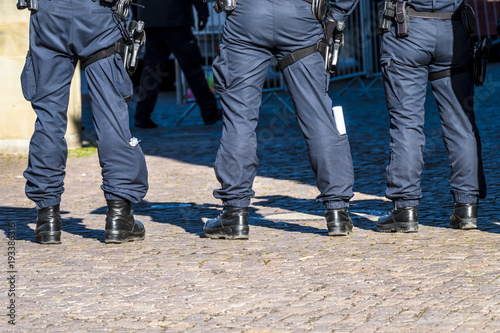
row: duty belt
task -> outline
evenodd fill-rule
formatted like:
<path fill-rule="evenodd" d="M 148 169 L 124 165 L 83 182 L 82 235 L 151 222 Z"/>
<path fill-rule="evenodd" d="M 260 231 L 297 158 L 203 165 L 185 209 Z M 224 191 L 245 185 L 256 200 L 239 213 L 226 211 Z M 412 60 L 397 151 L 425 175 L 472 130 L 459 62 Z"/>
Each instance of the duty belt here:
<path fill-rule="evenodd" d="M 462 15 L 460 10 L 452 12 L 429 12 L 417 11 L 414 9 L 410 7 L 408 10 L 408 14 L 410 18 L 420 18 L 433 19 L 450 20 L 454 20 L 461 21 L 462 19 Z"/>
<path fill-rule="evenodd" d="M 474 16 L 472 9 L 469 5 L 462 6 L 457 10 L 453 12 L 437 12 L 417 11 L 407 2 L 409 1 L 396 2 L 392 0 L 385 0 L 380 8 L 378 34 L 382 34 L 389 31 L 393 22 L 396 22 L 396 35 L 399 37 L 407 37 L 410 32 L 410 19 L 415 18 L 450 20 L 462 21 L 467 32 L 474 27 L 472 23 Z"/>

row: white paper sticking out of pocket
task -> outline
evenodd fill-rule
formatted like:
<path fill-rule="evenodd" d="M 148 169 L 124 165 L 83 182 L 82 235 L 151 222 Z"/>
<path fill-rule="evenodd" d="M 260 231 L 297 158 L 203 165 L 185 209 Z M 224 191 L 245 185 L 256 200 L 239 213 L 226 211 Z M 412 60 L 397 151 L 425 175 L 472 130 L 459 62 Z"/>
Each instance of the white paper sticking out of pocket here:
<path fill-rule="evenodd" d="M 342 106 L 336 106 L 332 108 L 334 115 L 336 125 L 338 132 L 339 130 L 340 135 L 342 135 L 346 134 L 346 129 L 344 119 Z"/>

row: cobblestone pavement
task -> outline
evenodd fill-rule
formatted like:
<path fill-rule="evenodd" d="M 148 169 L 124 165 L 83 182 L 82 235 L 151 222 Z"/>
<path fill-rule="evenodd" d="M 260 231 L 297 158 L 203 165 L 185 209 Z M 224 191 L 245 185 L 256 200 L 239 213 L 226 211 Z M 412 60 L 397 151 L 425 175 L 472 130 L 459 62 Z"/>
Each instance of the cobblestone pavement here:
<path fill-rule="evenodd" d="M 260 168 L 255 184 L 256 198 L 252 201 L 250 239 L 246 241 L 211 240 L 203 237 L 203 221 L 218 214 L 222 205 L 212 197 L 212 189 L 219 187 L 212 169 L 222 125 L 203 127 L 197 108 L 178 126 L 174 125 L 187 106 L 175 106 L 170 92 L 163 95 L 153 119 L 162 125 L 154 130 L 133 130 L 147 155 L 150 177 L 150 190 L 144 201 L 134 207 L 136 217 L 144 222 L 148 233 L 145 241 L 120 245 L 103 244 L 105 204 L 100 188 L 101 175 L 96 153 L 69 158 L 62 206 L 63 244 L 54 246 L 43 246 L 35 243 L 33 233 L 36 211 L 33 204 L 25 197 L 22 173 L 27 163 L 26 156 L 0 155 L 2 273 L 4 277 L 0 288 L 2 313 L 9 314 L 12 300 L 15 304 L 15 327 L 8 324 L 9 316 L 2 316 L 0 331 L 38 332 L 401 332 L 500 331 L 500 222 L 497 215 L 500 172 L 498 117 L 500 101 L 500 64 L 492 64 L 486 86 L 476 90 L 477 121 L 482 134 L 484 161 L 489 189 L 488 197 L 481 202 L 479 230 L 461 231 L 448 228 L 448 218 L 452 205 L 447 178 L 449 169 L 434 100 L 430 91 L 427 100 L 425 170 L 422 176 L 423 199 L 420 206 L 420 232 L 413 234 L 388 234 L 375 232 L 375 219 L 392 206 L 384 197 L 388 143 L 388 118 L 379 79 L 369 91 L 361 89 L 369 80 L 353 82 L 349 91 L 338 96 L 337 92 L 346 82 L 332 83 L 332 95 L 337 105 L 343 105 L 354 159 L 356 181 L 351 210 L 355 227 L 351 237 L 327 237 L 322 205 L 314 201 L 317 192 L 307 158 L 305 144 L 294 118 L 273 95 L 263 107 L 258 131 Z M 8 233 L 15 235 L 15 261 L 9 268 Z M 91 138 L 92 127 L 86 123 L 86 133 Z"/>

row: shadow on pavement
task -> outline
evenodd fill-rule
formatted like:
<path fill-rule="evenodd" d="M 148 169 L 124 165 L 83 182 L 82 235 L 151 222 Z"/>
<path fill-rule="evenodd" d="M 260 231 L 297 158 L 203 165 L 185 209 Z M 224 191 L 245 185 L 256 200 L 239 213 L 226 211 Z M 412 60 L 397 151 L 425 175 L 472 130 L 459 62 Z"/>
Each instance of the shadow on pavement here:
<path fill-rule="evenodd" d="M 15 239 L 27 241 L 35 243 L 34 231 L 36 224 L 37 213 L 35 208 L 30 208 L 0 207 L 0 214 L 4 219 L 5 223 L 1 223 L 0 228 L 5 234 L 8 239 L 9 235 L 9 232 L 15 234 Z M 82 218 L 64 218 L 68 211 L 61 211 L 62 231 L 83 237 L 83 238 L 96 239 L 104 243 L 104 221 L 103 224 L 103 229 L 99 230 L 90 229 L 84 225 Z M 10 225 L 13 221 L 15 226 Z"/>
<path fill-rule="evenodd" d="M 334 105 L 342 105 L 353 158 L 355 177 L 354 191 L 383 197 L 386 183 L 385 169 L 388 159 L 389 141 L 389 120 L 380 79 L 369 92 L 358 89 L 353 85 L 339 97 L 338 92 L 348 81 L 331 82 L 330 91 Z M 142 140 L 141 146 L 147 155 L 159 156 L 197 165 L 212 166 L 215 160 L 222 128 L 221 123 L 208 127 L 204 126 L 197 106 L 179 126 L 175 124 L 188 105 L 176 105 L 175 94 L 162 93 L 152 117 L 161 127 L 146 130 L 133 127 L 134 101 L 129 106 L 132 134 Z M 295 181 L 315 186 L 315 178 L 308 161 L 306 144 L 294 115 L 277 99 L 272 97 L 261 109 L 257 130 L 259 166 L 258 176 Z M 420 203 L 419 220 L 422 225 L 449 228 L 448 221 L 453 205 L 448 181 L 449 171 L 448 155 L 442 140 L 441 124 L 434 97 L 429 86 L 425 103 L 426 113 L 425 129 L 426 143 L 424 154 L 425 167 L 421 177 L 421 186 L 424 196 Z M 500 63 L 489 64 L 487 82 L 482 88 L 476 88 L 475 100 L 476 118 L 483 144 L 483 159 L 488 188 L 488 197 L 480 202 L 479 230 L 500 233 L 496 209 L 500 189 L 495 180 L 500 178 L 500 160 L 498 156 L 498 145 L 500 138 L 497 121 L 500 83 L 496 73 L 500 73 Z M 275 206 L 299 212 L 322 209 L 313 199 L 298 200 L 283 196 L 258 204 Z M 183 223 L 198 223 L 203 211 L 207 217 L 216 216 L 208 206 L 203 205 L 195 208 L 196 213 L 186 218 L 183 214 L 194 208 L 163 208 L 155 212 L 152 208 L 150 212 L 154 221 L 161 221 L 163 211 L 179 209 L 177 218 Z M 364 201 L 351 202 L 351 211 L 384 213 L 392 208 L 391 202 Z M 84 94 L 82 122 L 87 129 L 92 127 L 88 102 Z M 375 222 L 356 215 L 355 226 L 373 231 Z M 184 226 L 198 235 L 203 227 Z M 134 208 L 138 211 L 152 205 L 146 202 Z M 169 203 L 155 203 L 157 207 Z M 282 99 L 288 100 L 285 91 Z"/>

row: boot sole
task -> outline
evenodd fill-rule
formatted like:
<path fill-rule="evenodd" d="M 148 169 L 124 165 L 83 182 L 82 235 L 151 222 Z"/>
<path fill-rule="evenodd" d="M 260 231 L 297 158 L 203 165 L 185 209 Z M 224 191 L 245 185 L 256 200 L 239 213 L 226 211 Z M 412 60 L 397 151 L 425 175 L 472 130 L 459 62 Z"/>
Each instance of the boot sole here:
<path fill-rule="evenodd" d="M 140 241 L 145 239 L 145 234 L 133 235 L 131 232 L 127 231 L 105 231 L 105 243 L 110 244 L 108 243 L 113 243 L 117 244 L 135 241 Z"/>
<path fill-rule="evenodd" d="M 44 231 L 46 232 L 40 232 L 36 234 L 35 233 L 35 238 L 38 243 L 43 244 L 61 244 L 61 233 L 60 231 L 50 232 Z"/>
<path fill-rule="evenodd" d="M 469 219 L 465 219 L 461 220 L 457 223 L 450 223 L 451 228 L 456 229 L 466 230 L 477 229 L 477 218 L 473 218 Z"/>
<path fill-rule="evenodd" d="M 377 225 L 377 231 L 382 232 L 389 233 L 393 232 L 402 233 L 413 233 L 418 232 L 418 223 L 410 222 L 412 223 L 406 222 L 394 222 L 393 224 L 381 226 Z"/>
<path fill-rule="evenodd" d="M 331 236 L 346 236 L 352 233 L 353 226 L 327 226 L 328 230 L 328 235 Z"/>
<path fill-rule="evenodd" d="M 213 229 L 204 229 L 205 236 L 212 239 L 248 239 L 249 230 L 249 226 L 237 226 L 235 227 L 228 227 Z"/>

